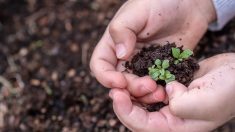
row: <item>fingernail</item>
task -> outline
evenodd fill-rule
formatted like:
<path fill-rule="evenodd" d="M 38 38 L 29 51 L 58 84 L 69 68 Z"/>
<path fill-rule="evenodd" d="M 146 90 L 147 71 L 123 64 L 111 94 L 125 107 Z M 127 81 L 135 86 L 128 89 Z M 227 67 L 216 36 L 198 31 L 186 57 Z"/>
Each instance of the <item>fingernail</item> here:
<path fill-rule="evenodd" d="M 126 55 L 126 49 L 124 45 L 125 44 L 117 44 L 116 47 L 116 54 L 117 58 L 121 59 L 122 58 Z"/>
<path fill-rule="evenodd" d="M 166 91 L 168 95 L 172 93 L 173 88 L 172 85 L 168 84 L 166 87 Z"/>
<path fill-rule="evenodd" d="M 142 86 L 141 89 L 142 90 L 147 90 L 148 93 L 150 93 L 154 91 L 156 89 L 152 89 L 149 87 Z"/>

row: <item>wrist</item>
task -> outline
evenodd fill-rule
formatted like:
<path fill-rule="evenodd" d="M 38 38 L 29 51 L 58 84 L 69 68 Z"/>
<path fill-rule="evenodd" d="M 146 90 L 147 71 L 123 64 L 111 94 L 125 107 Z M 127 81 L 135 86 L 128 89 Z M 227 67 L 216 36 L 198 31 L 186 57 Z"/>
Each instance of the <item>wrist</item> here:
<path fill-rule="evenodd" d="M 216 19 L 216 11 L 212 0 L 195 0 L 195 4 L 197 7 L 198 12 L 206 19 L 207 23 L 208 24 L 209 24 L 215 21 Z"/>

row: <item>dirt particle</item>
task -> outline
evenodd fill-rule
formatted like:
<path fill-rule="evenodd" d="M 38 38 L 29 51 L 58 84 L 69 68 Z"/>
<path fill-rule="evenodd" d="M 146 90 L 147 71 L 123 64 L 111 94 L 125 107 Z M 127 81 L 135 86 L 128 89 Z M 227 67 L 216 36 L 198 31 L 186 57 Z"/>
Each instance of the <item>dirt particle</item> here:
<path fill-rule="evenodd" d="M 76 74 L 76 70 L 75 69 L 71 69 L 67 72 L 67 76 L 70 77 L 70 78 L 75 76 Z"/>
<path fill-rule="evenodd" d="M 110 119 L 109 121 L 109 125 L 112 127 L 114 127 L 117 123 L 117 121 L 113 119 Z"/>
<path fill-rule="evenodd" d="M 40 80 L 35 79 L 31 79 L 30 82 L 31 85 L 34 86 L 39 86 L 41 84 Z"/>
<path fill-rule="evenodd" d="M 166 106 L 166 104 L 162 102 L 158 102 L 160 103 L 151 104 L 147 106 L 147 110 L 150 112 L 159 111 L 162 107 Z"/>

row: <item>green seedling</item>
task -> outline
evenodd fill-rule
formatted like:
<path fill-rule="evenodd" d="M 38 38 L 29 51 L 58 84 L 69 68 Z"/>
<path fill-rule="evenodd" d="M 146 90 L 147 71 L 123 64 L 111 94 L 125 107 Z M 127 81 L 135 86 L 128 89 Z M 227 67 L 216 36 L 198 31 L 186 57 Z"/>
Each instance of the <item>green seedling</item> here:
<path fill-rule="evenodd" d="M 162 60 L 158 59 L 156 60 L 155 61 L 153 66 L 152 64 L 152 66 L 148 68 L 149 74 L 151 77 L 153 79 L 157 81 L 158 80 L 162 80 L 166 82 L 167 83 L 168 83 L 175 80 L 175 76 L 168 71 L 167 69 L 170 65 L 169 64 L 169 60 L 165 60 L 161 61 Z"/>
<path fill-rule="evenodd" d="M 172 53 L 173 57 L 177 60 L 174 61 L 174 64 L 177 64 L 185 59 L 189 58 L 192 54 L 193 56 L 193 52 L 191 50 L 187 49 L 182 52 L 181 53 L 179 48 L 172 48 Z"/>

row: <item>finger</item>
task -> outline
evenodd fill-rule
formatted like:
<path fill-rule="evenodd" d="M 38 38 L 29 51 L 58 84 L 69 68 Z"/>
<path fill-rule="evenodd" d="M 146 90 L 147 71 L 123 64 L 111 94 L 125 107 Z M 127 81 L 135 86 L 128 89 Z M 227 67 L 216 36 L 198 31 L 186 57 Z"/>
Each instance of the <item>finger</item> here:
<path fill-rule="evenodd" d="M 154 127 L 161 131 L 162 130 L 167 131 L 168 129 L 164 116 L 160 113 L 159 112 L 155 113 L 154 117 L 149 117 L 148 113 L 146 111 L 139 107 L 135 105 L 131 102 L 130 95 L 123 91 L 125 90 L 116 89 L 112 89 L 110 95 L 113 100 L 113 107 L 116 114 L 120 121 L 127 127 L 131 130 L 134 131 L 143 131 L 147 130 L 156 131 L 153 129 L 149 129 L 148 126 L 152 120 L 157 119 L 154 125 Z"/>
<path fill-rule="evenodd" d="M 175 115 L 175 116 L 184 117 L 185 117 L 185 112 L 187 111 L 188 113 L 188 110 L 184 110 L 186 109 L 184 108 L 188 106 L 184 106 L 182 105 L 186 105 L 184 100 L 184 102 L 179 102 L 182 101 L 182 95 L 183 97 L 185 93 L 186 95 L 188 91 L 187 88 L 188 87 L 186 87 L 182 84 L 175 81 L 172 82 L 168 83 L 166 86 L 166 92 L 168 96 L 169 100 L 169 106 L 171 113 Z M 185 111 L 182 111 L 183 110 Z"/>
<path fill-rule="evenodd" d="M 163 102 L 164 101 L 166 97 L 164 88 L 160 85 L 158 85 L 156 90 L 151 93 L 148 94 L 142 97 L 136 99 L 142 103 L 150 104 L 159 102 Z"/>
<path fill-rule="evenodd" d="M 141 128 L 142 128 L 146 125 L 143 124 L 146 123 L 147 115 L 146 117 L 146 112 L 142 109 L 136 106 L 135 107 L 131 101 L 130 96 L 122 90 L 116 89 L 112 89 L 109 94 L 113 101 L 113 107 L 114 111 L 121 122 L 131 130 L 135 130 Z M 143 121 L 141 126 L 137 125 L 134 127 L 131 125 L 139 123 L 139 120 Z M 139 114 L 134 118 L 130 118 L 131 115 L 137 113 Z"/>
<path fill-rule="evenodd" d="M 127 88 L 131 95 L 135 97 L 141 97 L 150 93 L 151 93 L 157 89 L 157 85 L 155 81 L 148 76 L 143 77 L 139 77 L 135 75 L 126 73 L 127 74 L 124 74 L 127 81 Z"/>
<path fill-rule="evenodd" d="M 214 106 L 215 102 L 213 98 L 214 98 L 214 92 L 210 89 L 206 88 L 209 86 L 203 81 L 207 78 L 203 78 L 199 80 L 196 80 L 198 85 L 193 84 L 193 85 L 198 87 L 190 88 L 190 90 L 188 90 L 188 88 L 181 84 L 177 82 L 173 82 L 167 85 L 166 88 L 167 94 L 169 98 L 169 107 L 171 112 L 176 116 L 183 118 L 199 119 L 201 120 L 205 119 L 206 120 L 215 118 L 213 116 L 208 110 L 212 110 L 217 108 L 215 107 Z"/>
<path fill-rule="evenodd" d="M 121 9 L 115 17 L 111 22 L 109 26 L 109 32 L 116 46 L 116 56 L 120 59 L 124 59 L 124 60 L 128 59 L 133 52 L 135 47 L 136 41 L 136 36 L 144 27 L 148 18 L 148 12 L 147 10 L 143 8 L 145 3 L 146 2 L 138 1 L 128 1 Z M 140 14 L 139 9 L 142 9 Z"/>
<path fill-rule="evenodd" d="M 104 35 L 96 47 L 94 51 L 90 62 L 90 66 L 91 70 L 94 74 L 94 75 L 100 83 L 106 87 L 111 88 L 125 88 L 127 84 L 126 80 L 124 76 L 121 72 L 116 71 L 117 60 L 114 49 L 114 44 L 110 36 L 107 31 L 106 31 Z"/>

